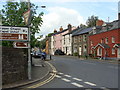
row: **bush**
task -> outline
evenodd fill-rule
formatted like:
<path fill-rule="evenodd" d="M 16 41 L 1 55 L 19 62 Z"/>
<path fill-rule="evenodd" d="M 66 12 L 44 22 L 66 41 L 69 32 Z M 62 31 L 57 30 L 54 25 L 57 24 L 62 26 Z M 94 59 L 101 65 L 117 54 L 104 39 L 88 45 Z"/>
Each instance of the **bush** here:
<path fill-rule="evenodd" d="M 79 55 L 78 52 L 76 52 L 72 54 L 74 55 L 72 56 L 78 56 Z"/>

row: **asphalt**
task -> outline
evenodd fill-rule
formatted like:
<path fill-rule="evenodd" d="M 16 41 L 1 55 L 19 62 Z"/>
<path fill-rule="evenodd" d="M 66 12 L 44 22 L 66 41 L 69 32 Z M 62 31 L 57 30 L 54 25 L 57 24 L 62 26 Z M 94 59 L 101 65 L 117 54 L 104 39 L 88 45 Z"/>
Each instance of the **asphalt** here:
<path fill-rule="evenodd" d="M 52 71 L 53 69 L 48 62 L 49 61 L 48 57 L 45 62 L 43 62 L 39 59 L 41 58 L 32 58 L 33 62 L 32 61 L 33 64 L 31 68 L 31 80 L 26 79 L 28 80 L 23 80 L 19 81 L 9 84 L 2 86 L 2 89 L 15 88 L 23 86 L 34 83 L 38 81 L 39 81 L 39 82 L 43 80 L 41 79 L 43 79 L 49 76 L 49 75 Z M 42 67 L 42 64 L 46 65 L 44 66 L 46 67 Z"/>

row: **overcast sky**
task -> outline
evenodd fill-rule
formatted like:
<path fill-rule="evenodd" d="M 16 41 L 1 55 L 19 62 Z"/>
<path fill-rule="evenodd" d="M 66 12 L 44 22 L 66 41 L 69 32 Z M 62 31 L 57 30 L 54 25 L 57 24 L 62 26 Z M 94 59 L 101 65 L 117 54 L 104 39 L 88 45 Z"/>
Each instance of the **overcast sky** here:
<path fill-rule="evenodd" d="M 88 17 L 93 16 L 91 15 L 98 16 L 100 20 L 101 19 L 105 21 L 108 21 L 108 16 L 110 21 L 116 20 L 118 16 L 117 17 L 118 9 L 118 1 L 120 0 L 29 0 L 33 3 L 39 7 L 37 11 L 38 15 L 40 12 L 44 12 L 43 20 L 43 24 L 42 27 L 40 27 L 41 30 L 39 34 L 36 34 L 36 37 L 40 35 L 44 35 L 44 36 L 48 34 L 48 33 L 52 33 L 54 30 L 55 28 L 58 32 L 61 26 L 65 29 L 66 29 L 68 24 L 71 24 L 72 26 L 76 26 L 76 27 L 81 24 L 86 24 L 86 19 L 87 21 Z M 43 9 L 39 6 L 44 5 L 47 7 L 44 9 Z M 0 6 L 1 9 L 1 4 Z M 2 4 L 4 3 L 0 3 Z"/>

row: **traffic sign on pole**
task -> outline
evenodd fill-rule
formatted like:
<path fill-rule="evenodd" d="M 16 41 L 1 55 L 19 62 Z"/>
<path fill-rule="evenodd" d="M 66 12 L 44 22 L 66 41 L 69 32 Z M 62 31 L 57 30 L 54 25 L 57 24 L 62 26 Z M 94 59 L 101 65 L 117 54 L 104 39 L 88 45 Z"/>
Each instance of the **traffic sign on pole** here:
<path fill-rule="evenodd" d="M 28 41 L 28 27 L 19 27 L 5 26 L 0 26 L 0 32 L 1 36 L 0 34 L 0 40 L 14 41 Z"/>
<path fill-rule="evenodd" d="M 13 45 L 14 48 L 29 48 L 28 45 L 28 43 L 26 42 L 14 42 Z"/>
<path fill-rule="evenodd" d="M 31 10 L 30 9 L 24 13 L 23 14 L 24 20 L 26 25 L 29 25 L 31 20 Z"/>

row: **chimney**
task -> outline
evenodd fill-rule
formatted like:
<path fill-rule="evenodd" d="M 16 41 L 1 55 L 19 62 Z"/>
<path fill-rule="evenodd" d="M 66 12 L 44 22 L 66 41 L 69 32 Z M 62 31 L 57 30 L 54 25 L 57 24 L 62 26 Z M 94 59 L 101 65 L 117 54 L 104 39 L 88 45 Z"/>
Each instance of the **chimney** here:
<path fill-rule="evenodd" d="M 96 26 L 102 26 L 104 23 L 104 21 L 102 20 L 97 20 L 96 22 Z"/>
<path fill-rule="evenodd" d="M 57 33 L 57 30 L 55 28 L 54 33 Z"/>
<path fill-rule="evenodd" d="M 63 31 L 62 25 L 59 30 L 62 31 Z"/>
<path fill-rule="evenodd" d="M 68 24 L 68 27 L 69 33 L 72 29 L 72 25 L 70 24 Z"/>

